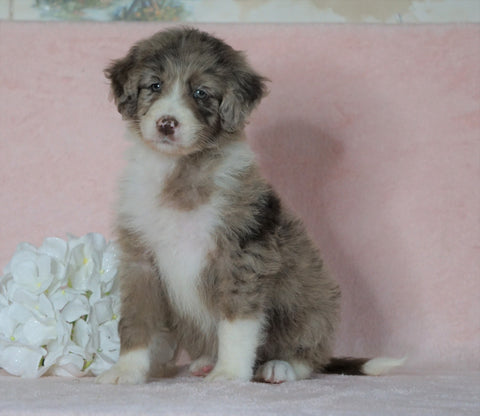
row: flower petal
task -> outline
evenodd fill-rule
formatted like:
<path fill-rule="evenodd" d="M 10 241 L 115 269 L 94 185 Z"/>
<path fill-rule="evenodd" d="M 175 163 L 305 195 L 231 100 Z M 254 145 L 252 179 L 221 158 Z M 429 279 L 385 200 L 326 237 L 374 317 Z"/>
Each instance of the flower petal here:
<path fill-rule="evenodd" d="M 117 273 L 119 259 L 118 258 L 118 250 L 114 243 L 109 243 L 106 248 L 103 254 L 100 275 L 101 273 L 101 280 L 104 285 L 104 292 L 110 291 L 112 286 L 114 282 L 114 278 Z"/>
<path fill-rule="evenodd" d="M 117 357 L 119 352 L 120 346 L 120 341 L 118 333 L 118 323 L 115 321 L 109 321 L 99 327 L 100 339 L 100 343 L 99 350 L 105 354 L 109 355 L 113 357 Z"/>
<path fill-rule="evenodd" d="M 117 328 L 120 302 L 118 283 L 115 279 L 118 266 L 118 250 L 114 244 L 106 242 L 101 234 L 91 233 L 79 238 L 69 236 L 68 242 L 58 238 L 47 238 L 38 249 L 29 243 L 21 243 L 0 277 L 0 366 L 13 374 L 29 377 L 37 377 L 46 373 L 67 376 L 82 376 L 88 373 L 96 374 L 107 369 L 118 359 L 120 344 Z"/>
<path fill-rule="evenodd" d="M 12 260 L 11 267 L 11 272 L 15 282 L 33 293 L 38 294 L 46 290 L 54 278 L 51 272 L 51 259 L 45 255 L 37 255 L 34 253 L 27 251 L 23 252 L 17 252 Z"/>
<path fill-rule="evenodd" d="M 60 287 L 54 291 L 48 296 L 55 310 L 59 311 L 63 309 L 67 303 L 72 301 L 78 295 L 78 291 L 73 290 L 69 288 L 64 288 Z"/>
<path fill-rule="evenodd" d="M 104 298 L 94 304 L 93 309 L 97 323 L 98 324 L 102 324 L 109 320 L 111 320 L 113 315 L 112 302 L 110 298 Z"/>
<path fill-rule="evenodd" d="M 35 347 L 13 343 L 12 344 L 3 346 L 0 343 L 0 366 L 10 374 L 30 378 L 39 377 L 44 371 L 44 369 L 40 368 L 40 363 L 46 352 L 43 348 Z"/>
<path fill-rule="evenodd" d="M 74 344 L 69 344 L 66 349 L 66 353 L 59 358 L 56 363 L 52 370 L 52 374 L 54 375 L 70 377 L 80 377 L 84 375 L 83 368 L 85 364 L 85 355 L 83 350 L 79 347 Z"/>
<path fill-rule="evenodd" d="M 17 323 L 21 323 L 25 322 L 33 316 L 32 312 L 26 307 L 20 304 L 14 303 L 13 303 L 5 310 L 10 318 L 14 320 Z"/>
<path fill-rule="evenodd" d="M 83 316 L 88 315 L 90 309 L 89 306 L 88 301 L 86 297 L 82 295 L 78 296 L 78 297 L 67 303 L 61 313 L 62 318 L 67 322 L 73 322 Z"/>
<path fill-rule="evenodd" d="M 16 261 L 12 264 L 12 274 L 15 282 L 25 287 L 29 288 L 34 285 L 36 280 L 38 276 L 38 268 L 34 258 L 27 258 L 27 255 L 22 255 L 25 253 L 21 253 L 17 257 Z"/>
<path fill-rule="evenodd" d="M 67 243 L 63 239 L 52 237 L 46 238 L 40 247 L 38 252 L 45 254 L 58 262 L 64 262 L 66 258 L 68 247 Z"/>
<path fill-rule="evenodd" d="M 55 320 L 51 319 L 46 321 L 42 321 L 38 319 L 30 318 L 23 326 L 23 331 L 24 337 L 29 345 L 34 346 L 41 346 L 45 345 L 50 341 L 57 337 L 56 324 Z"/>
<path fill-rule="evenodd" d="M 84 350 L 90 340 L 90 336 L 92 331 L 92 329 L 84 320 L 80 319 L 75 322 L 73 329 L 73 335 L 72 340 L 79 346 Z"/>
<path fill-rule="evenodd" d="M 44 361 L 44 366 L 48 368 L 54 366 L 59 358 L 65 354 L 66 348 L 64 344 L 60 343 L 57 340 L 47 345 L 47 351 L 48 351 Z"/>
<path fill-rule="evenodd" d="M 52 370 L 51 374 L 56 376 L 69 377 L 80 377 L 84 375 L 82 372 L 85 360 L 81 357 L 73 354 L 68 354 L 68 355 L 61 357 L 58 362 Z"/>
<path fill-rule="evenodd" d="M 16 262 L 20 262 L 27 258 L 27 259 L 31 259 L 35 258 L 37 251 L 36 247 L 28 243 L 22 243 L 18 244 L 15 252 L 10 261 L 4 269 L 4 274 L 10 274 L 12 271 L 12 266 L 14 266 Z"/>

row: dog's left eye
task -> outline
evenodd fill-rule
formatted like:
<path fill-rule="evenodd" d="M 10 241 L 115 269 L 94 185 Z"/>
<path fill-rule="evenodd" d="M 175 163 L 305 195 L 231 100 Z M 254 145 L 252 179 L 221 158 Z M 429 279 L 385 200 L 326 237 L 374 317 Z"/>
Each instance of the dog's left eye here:
<path fill-rule="evenodd" d="M 204 100 L 208 98 L 209 96 L 207 92 L 201 89 L 195 89 L 193 93 L 193 98 L 195 98 L 197 100 Z"/>
<path fill-rule="evenodd" d="M 157 82 L 159 83 L 154 83 L 150 85 L 150 90 L 153 92 L 159 92 L 161 91 L 161 87 L 162 87 L 161 83 Z"/>

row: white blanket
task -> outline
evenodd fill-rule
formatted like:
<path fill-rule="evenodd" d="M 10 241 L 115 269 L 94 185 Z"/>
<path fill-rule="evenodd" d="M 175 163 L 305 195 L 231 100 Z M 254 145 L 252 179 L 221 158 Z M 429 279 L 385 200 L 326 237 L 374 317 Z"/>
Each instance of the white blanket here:
<path fill-rule="evenodd" d="M 311 415 L 334 416 L 342 415 L 383 416 L 397 415 L 420 416 L 445 416 L 480 415 L 480 372 L 402 374 L 378 377 L 363 377 L 320 375 L 313 379 L 277 385 L 254 383 L 226 382 L 207 383 L 200 379 L 183 374 L 175 378 L 158 380 L 145 385 L 135 386 L 96 385 L 93 378 L 70 379 L 54 377 L 46 377 L 38 379 L 20 379 L 0 372 L 0 415 L 79 415 L 110 415 L 114 416 L 133 415 L 217 416 L 237 415 L 242 416 L 292 415 L 297 416 Z"/>

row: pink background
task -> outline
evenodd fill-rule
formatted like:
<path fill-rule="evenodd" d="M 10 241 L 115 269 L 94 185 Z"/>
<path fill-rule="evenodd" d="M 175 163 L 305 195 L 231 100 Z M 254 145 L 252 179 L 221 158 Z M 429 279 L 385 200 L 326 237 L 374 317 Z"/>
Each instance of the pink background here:
<path fill-rule="evenodd" d="M 284 199 L 304 220 L 343 289 L 342 321 L 336 354 L 408 356 L 411 367 L 480 369 L 480 25 L 418 26 L 340 25 L 202 25 L 239 49 L 247 51 L 253 65 L 271 80 L 269 94 L 252 118 L 247 132 L 265 173 Z M 112 103 L 108 101 L 108 85 L 101 72 L 111 59 L 121 57 L 133 42 L 164 27 L 158 24 L 0 23 L 0 268 L 6 264 L 21 240 L 39 245 L 46 236 L 65 237 L 67 232 L 79 235 L 94 231 L 110 236 L 117 178 L 124 163 L 124 127 Z"/>

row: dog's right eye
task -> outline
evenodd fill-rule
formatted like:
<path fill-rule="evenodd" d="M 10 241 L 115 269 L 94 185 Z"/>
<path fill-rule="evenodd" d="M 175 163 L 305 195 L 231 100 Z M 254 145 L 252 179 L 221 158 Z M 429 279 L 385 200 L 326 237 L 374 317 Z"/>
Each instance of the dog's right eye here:
<path fill-rule="evenodd" d="M 161 83 L 154 83 L 150 85 L 150 90 L 153 92 L 159 92 L 161 91 L 161 87 L 162 87 Z"/>

